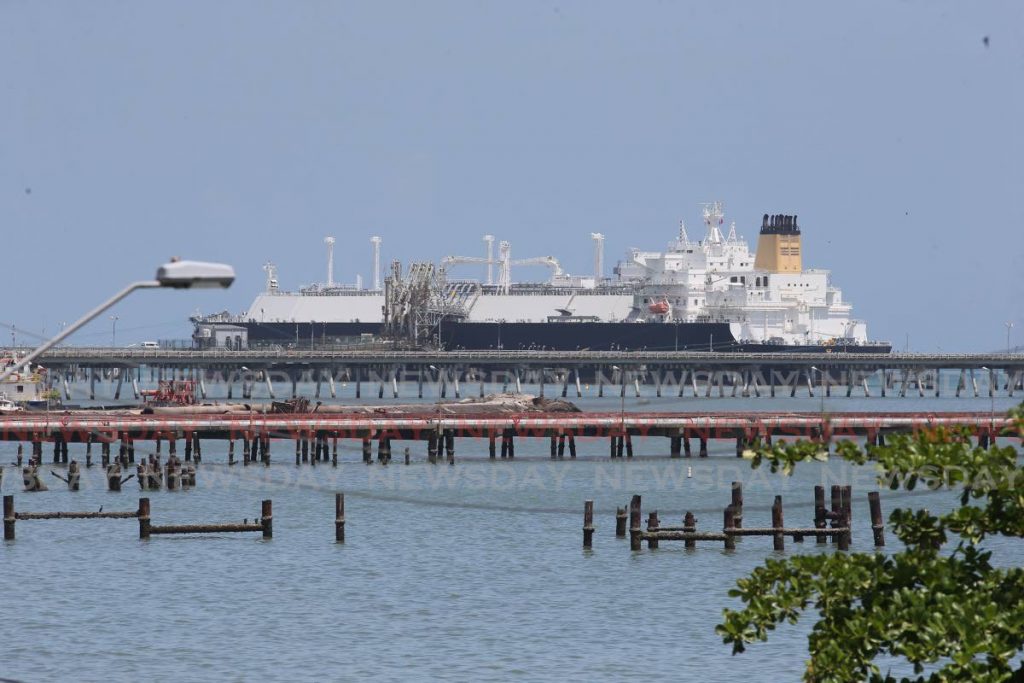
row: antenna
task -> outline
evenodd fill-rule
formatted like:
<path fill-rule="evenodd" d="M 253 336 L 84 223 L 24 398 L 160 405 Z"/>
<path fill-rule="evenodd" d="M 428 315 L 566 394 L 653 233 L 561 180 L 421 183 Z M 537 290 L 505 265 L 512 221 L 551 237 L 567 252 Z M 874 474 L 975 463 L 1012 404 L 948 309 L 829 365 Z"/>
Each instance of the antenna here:
<path fill-rule="evenodd" d="M 686 231 L 685 224 L 684 220 L 680 220 L 679 241 L 685 246 L 689 245 L 688 235 Z"/>
<path fill-rule="evenodd" d="M 370 240 L 373 246 L 373 267 L 372 276 L 373 290 L 377 292 L 380 288 L 380 247 L 382 242 L 382 238 L 378 236 L 373 236 Z"/>
<path fill-rule="evenodd" d="M 487 266 L 487 285 L 493 285 L 493 248 L 495 237 L 490 234 L 483 235 L 483 240 L 487 246 L 486 250 Z"/>
<path fill-rule="evenodd" d="M 715 244 L 719 244 L 725 239 L 722 234 L 720 228 L 724 221 L 724 214 L 722 204 L 719 200 L 714 202 L 703 204 L 703 218 L 707 228 L 706 241 Z"/>
<path fill-rule="evenodd" d="M 324 242 L 327 246 L 328 261 L 327 272 L 327 287 L 333 287 L 333 255 L 335 240 L 334 236 L 328 236 L 324 238 Z"/>
<path fill-rule="evenodd" d="M 600 233 L 591 233 L 591 239 L 595 242 L 594 265 L 594 271 L 595 283 L 599 283 L 603 278 L 603 262 L 604 242 L 605 236 Z"/>
<path fill-rule="evenodd" d="M 266 293 L 274 293 L 278 290 L 277 269 L 276 265 L 269 261 L 267 261 L 263 266 L 263 270 L 267 273 L 266 288 Z"/>

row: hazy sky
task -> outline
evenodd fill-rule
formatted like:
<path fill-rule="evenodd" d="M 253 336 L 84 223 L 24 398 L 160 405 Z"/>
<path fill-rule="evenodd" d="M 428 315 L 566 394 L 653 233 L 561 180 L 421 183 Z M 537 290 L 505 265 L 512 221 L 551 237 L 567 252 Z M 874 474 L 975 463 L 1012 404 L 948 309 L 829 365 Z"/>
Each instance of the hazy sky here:
<path fill-rule="evenodd" d="M 336 236 L 335 279 L 370 278 L 372 234 L 384 237 L 384 261 L 437 259 L 446 254 L 482 255 L 484 232 L 511 241 L 514 258 L 553 254 L 574 274 L 592 271 L 591 230 L 606 233 L 606 273 L 629 246 L 662 249 L 683 219 L 699 234 L 700 203 L 720 198 L 741 233 L 754 242 L 762 213 L 797 213 L 804 232 L 805 266 L 828 268 L 872 336 L 920 351 L 977 351 L 1005 347 L 1007 320 L 1015 320 L 1014 344 L 1024 344 L 1024 2 L 733 3 L 511 2 L 0 2 L 0 212 L 5 260 L 0 322 L 47 335 L 131 280 L 151 277 L 156 266 L 172 255 L 233 263 L 240 276 L 232 290 L 217 292 L 138 292 L 118 307 L 118 343 L 190 335 L 189 313 L 245 310 L 264 282 L 263 261 L 277 262 L 282 288 L 325 280 L 324 235 Z M 110 343 L 111 322 L 106 317 L 73 339 L 82 344 Z"/>

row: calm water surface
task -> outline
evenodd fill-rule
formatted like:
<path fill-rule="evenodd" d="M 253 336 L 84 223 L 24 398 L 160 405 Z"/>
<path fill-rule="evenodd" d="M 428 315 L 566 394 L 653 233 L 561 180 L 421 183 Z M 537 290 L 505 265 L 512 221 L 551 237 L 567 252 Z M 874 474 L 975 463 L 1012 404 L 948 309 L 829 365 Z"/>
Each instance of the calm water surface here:
<path fill-rule="evenodd" d="M 676 543 L 631 554 L 627 541 L 614 538 L 614 510 L 636 492 L 644 495 L 644 510 L 658 509 L 663 523 L 676 523 L 686 509 L 697 513 L 699 529 L 719 527 L 731 480 L 744 480 L 747 525 L 768 525 L 772 497 L 783 494 L 788 525 L 811 523 L 814 484 L 854 484 L 854 550 L 872 548 L 865 495 L 873 485 L 872 470 L 834 462 L 801 465 L 792 478 L 749 469 L 730 443 L 712 444 L 711 458 L 669 461 L 666 439 L 638 440 L 633 461 L 610 462 L 605 441 L 582 443 L 577 461 L 549 461 L 546 440 L 518 442 L 515 462 L 488 461 L 485 443 L 459 440 L 456 467 L 426 465 L 424 444 L 412 444 L 413 465 L 400 465 L 404 444 L 397 441 L 392 466 L 362 465 L 357 445 L 344 447 L 340 467 L 294 467 L 294 444 L 275 443 L 272 467 L 227 467 L 225 446 L 206 442 L 195 490 L 150 492 L 154 524 L 241 520 L 258 516 L 260 499 L 274 500 L 274 539 L 265 542 L 256 534 L 138 539 L 135 520 L 19 521 L 17 540 L 0 549 L 0 584 L 5 615 L 0 630 L 2 676 L 27 680 L 255 680 L 259 679 L 614 680 L 637 676 L 655 680 L 798 680 L 806 654 L 807 624 L 783 628 L 735 658 L 714 633 L 723 608 L 740 604 L 726 595 L 737 579 L 774 555 L 769 538 L 744 538 L 733 553 L 711 543 L 688 551 Z M 140 496 L 134 479 L 119 493 L 106 492 L 98 467 L 85 472 L 82 491 L 70 493 L 52 476 L 48 493 L 24 494 L 16 470 L 8 466 L 2 491 L 15 494 L 18 510 L 132 510 Z M 626 410 L 817 410 L 818 399 L 630 399 Z M 831 399 L 827 410 L 989 410 L 990 399 Z M 885 493 L 885 514 L 900 503 L 945 508 L 954 501 L 950 492 Z M 347 543 L 333 542 L 333 492 L 346 492 Z M 597 531 L 593 551 L 581 549 L 582 505 L 595 499 Z M 1020 544 L 995 542 L 1000 562 L 1024 563 Z M 812 542 L 787 545 L 786 553 L 832 552 Z M 619 399 L 580 400 L 584 408 L 615 410 Z M 13 460 L 14 445 L 0 443 L 0 463 Z M 1017 402 L 1005 398 L 994 401 L 998 411 Z M 71 457 L 83 460 L 81 446 L 71 445 Z"/>

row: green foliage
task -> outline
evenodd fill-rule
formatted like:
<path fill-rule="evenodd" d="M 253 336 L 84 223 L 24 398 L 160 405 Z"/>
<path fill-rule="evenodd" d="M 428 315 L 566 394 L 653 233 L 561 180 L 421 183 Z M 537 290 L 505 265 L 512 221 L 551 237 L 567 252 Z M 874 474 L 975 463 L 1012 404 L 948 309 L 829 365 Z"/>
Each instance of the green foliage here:
<path fill-rule="evenodd" d="M 1015 446 L 987 449 L 973 448 L 964 433 L 939 430 L 933 433 L 894 437 L 888 446 L 868 447 L 867 452 L 846 441 L 837 448 L 839 455 L 854 463 L 878 462 L 880 480 L 891 488 L 956 487 L 961 491 L 959 508 L 937 516 L 925 510 L 895 509 L 888 524 L 905 547 L 901 552 L 803 555 L 781 560 L 769 559 L 729 593 L 744 602 L 743 610 L 725 610 L 722 623 L 715 629 L 737 654 L 749 643 L 765 640 L 778 623 L 794 623 L 812 606 L 819 615 L 809 637 L 809 656 L 804 677 L 807 682 L 896 681 L 874 663 L 881 656 L 891 656 L 912 664 L 916 676 L 902 681 L 1024 681 L 1024 666 L 1019 659 L 1024 645 L 1024 568 L 994 568 L 982 543 L 990 535 L 1024 538 L 1024 476 Z M 798 443 L 759 450 L 752 458 L 754 468 L 768 462 L 773 471 L 791 472 L 797 463 L 818 456 L 818 444 Z M 1024 436 L 1024 410 L 1012 410 L 1016 436 Z"/>

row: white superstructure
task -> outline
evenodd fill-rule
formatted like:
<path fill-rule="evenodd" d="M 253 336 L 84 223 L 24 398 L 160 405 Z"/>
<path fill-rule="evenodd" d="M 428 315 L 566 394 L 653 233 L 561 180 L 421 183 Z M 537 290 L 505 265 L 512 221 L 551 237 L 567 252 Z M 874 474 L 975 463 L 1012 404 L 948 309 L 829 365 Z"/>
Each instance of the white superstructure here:
<path fill-rule="evenodd" d="M 628 260 L 615 269 L 619 276 L 641 283 L 630 319 L 640 321 L 729 322 L 736 340 L 775 341 L 788 345 L 818 343 L 839 339 L 860 343 L 867 342 L 866 323 L 851 318 L 852 306 L 843 300 L 841 290 L 831 284 L 830 271 L 815 269 L 789 272 L 755 267 L 757 255 L 751 252 L 747 242 L 737 235 L 734 222 L 723 235 L 724 216 L 720 202 L 704 207 L 705 238 L 699 241 L 690 241 L 684 226 L 665 252 L 631 251 Z M 762 227 L 762 240 L 780 234 L 793 236 L 799 245 L 799 230 L 795 216 L 778 216 L 780 224 L 785 219 L 786 227 L 770 225 L 771 218 L 765 215 Z M 799 260 L 799 252 L 790 255 Z"/>

